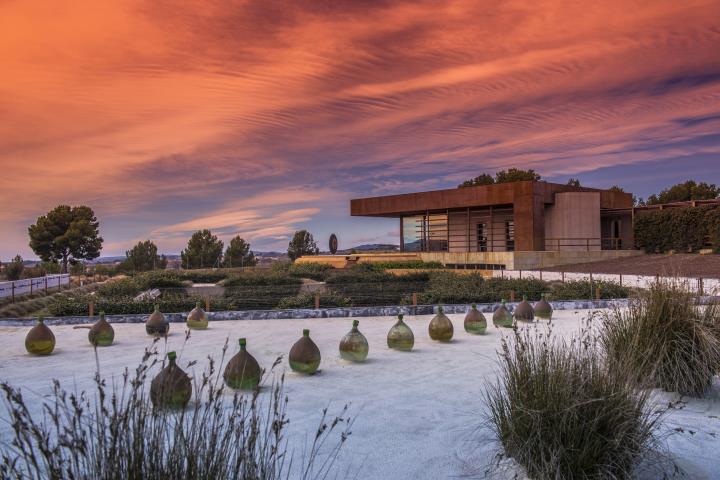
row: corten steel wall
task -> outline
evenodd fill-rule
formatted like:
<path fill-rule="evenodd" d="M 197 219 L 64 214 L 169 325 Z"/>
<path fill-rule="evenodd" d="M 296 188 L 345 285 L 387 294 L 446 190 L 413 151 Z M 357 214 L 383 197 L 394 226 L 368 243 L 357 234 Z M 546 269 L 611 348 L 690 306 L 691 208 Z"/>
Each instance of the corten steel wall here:
<path fill-rule="evenodd" d="M 357 199 L 351 200 L 351 216 L 376 216 L 395 217 L 432 212 L 438 212 L 473 207 L 512 205 L 514 210 L 515 251 L 545 251 L 545 204 L 554 204 L 556 192 L 600 192 L 600 208 L 625 208 L 632 207 L 632 194 L 542 182 L 525 181 L 519 182 L 405 194 Z"/>

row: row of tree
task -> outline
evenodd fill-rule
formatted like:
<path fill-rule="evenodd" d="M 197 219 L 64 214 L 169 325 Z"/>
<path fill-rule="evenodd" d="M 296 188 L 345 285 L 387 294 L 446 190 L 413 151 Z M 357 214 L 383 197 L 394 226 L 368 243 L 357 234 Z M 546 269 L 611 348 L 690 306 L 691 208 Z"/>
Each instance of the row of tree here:
<path fill-rule="evenodd" d="M 668 203 L 686 201 L 713 199 L 720 198 L 720 186 L 703 182 L 698 183 L 693 180 L 686 181 L 676 184 L 656 194 L 650 195 L 647 200 L 633 196 L 633 201 L 636 206 L 654 205 Z M 475 186 L 508 183 L 520 181 L 538 181 L 542 179 L 541 175 L 531 169 L 526 170 L 514 168 L 497 172 L 495 176 L 485 173 L 461 183 L 458 187 L 470 187 Z M 580 180 L 576 178 L 570 178 L 566 184 L 578 187 L 582 186 Z M 624 188 L 614 185 L 609 190 L 624 192 Z"/>

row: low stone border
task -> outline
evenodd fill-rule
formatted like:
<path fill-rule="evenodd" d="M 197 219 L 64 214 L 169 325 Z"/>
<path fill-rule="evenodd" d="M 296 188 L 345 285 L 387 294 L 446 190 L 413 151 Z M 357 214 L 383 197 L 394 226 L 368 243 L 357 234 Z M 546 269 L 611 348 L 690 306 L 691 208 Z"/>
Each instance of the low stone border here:
<path fill-rule="evenodd" d="M 391 317 L 402 313 L 406 315 L 430 315 L 436 313 L 437 305 L 422 305 L 410 306 L 346 307 L 311 309 L 264 310 L 230 311 L 207 312 L 210 320 L 272 320 L 295 319 L 332 318 L 362 317 L 381 316 Z M 550 302 L 554 310 L 574 310 L 607 308 L 613 306 L 623 306 L 627 304 L 627 299 L 590 301 L 586 300 L 566 301 L 554 301 Z M 96 319 L 86 316 L 69 316 L 65 317 L 45 317 L 45 323 L 49 325 L 72 325 L 93 323 Z M 143 323 L 148 319 L 149 314 L 108 315 L 106 319 L 111 323 Z M 33 318 L 9 318 L 0 320 L 0 326 L 26 326 L 33 325 L 37 320 Z M 470 304 L 451 304 L 442 306 L 445 312 L 451 314 L 464 314 L 470 309 Z M 164 313 L 166 319 L 172 323 L 185 323 L 188 312 L 182 313 Z M 479 311 L 491 313 L 501 305 L 497 303 L 476 304 Z M 511 311 L 519 302 L 509 303 L 505 304 Z"/>

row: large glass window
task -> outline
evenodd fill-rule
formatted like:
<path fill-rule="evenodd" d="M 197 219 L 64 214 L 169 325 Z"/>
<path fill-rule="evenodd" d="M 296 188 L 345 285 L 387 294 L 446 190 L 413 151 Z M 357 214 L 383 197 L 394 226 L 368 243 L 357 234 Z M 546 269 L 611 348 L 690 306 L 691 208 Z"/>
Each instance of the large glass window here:
<path fill-rule="evenodd" d="M 430 214 L 428 215 L 419 215 L 403 217 L 403 250 L 408 252 L 417 251 L 448 251 L 448 219 L 446 214 Z"/>
<path fill-rule="evenodd" d="M 514 251 L 514 221 L 505 221 L 505 227 L 506 247 L 507 251 Z"/>
<path fill-rule="evenodd" d="M 403 236 L 402 240 L 403 244 L 403 250 L 409 252 L 423 251 L 422 240 L 423 216 L 407 216 L 402 218 L 403 224 Z"/>

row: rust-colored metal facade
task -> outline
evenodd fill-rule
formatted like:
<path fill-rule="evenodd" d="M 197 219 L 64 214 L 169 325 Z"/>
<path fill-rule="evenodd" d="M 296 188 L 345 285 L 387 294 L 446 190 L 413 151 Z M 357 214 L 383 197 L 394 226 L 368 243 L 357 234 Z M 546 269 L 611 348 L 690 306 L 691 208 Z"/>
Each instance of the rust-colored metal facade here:
<path fill-rule="evenodd" d="M 619 211 L 632 208 L 632 195 L 627 193 L 535 181 L 518 182 L 357 199 L 351 200 L 351 216 L 400 217 L 401 249 L 406 247 L 407 229 L 413 226 L 419 231 L 420 245 L 414 245 L 421 251 L 538 251 L 559 249 L 615 249 L 632 247 L 631 215 L 619 215 Z M 551 220 L 546 218 L 546 210 L 555 206 L 557 194 L 572 193 L 586 193 L 594 199 L 586 208 L 593 211 L 574 211 L 574 216 L 593 218 L 607 227 L 590 225 L 597 234 L 573 235 L 572 224 L 563 226 L 564 233 L 570 230 L 570 234 L 562 238 L 550 238 L 545 235 Z M 552 217 L 562 219 L 564 212 L 555 212 Z M 603 238 L 601 232 L 611 232 L 612 238 Z M 612 218 L 605 218 L 604 211 L 613 212 Z"/>

